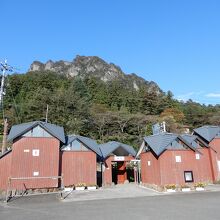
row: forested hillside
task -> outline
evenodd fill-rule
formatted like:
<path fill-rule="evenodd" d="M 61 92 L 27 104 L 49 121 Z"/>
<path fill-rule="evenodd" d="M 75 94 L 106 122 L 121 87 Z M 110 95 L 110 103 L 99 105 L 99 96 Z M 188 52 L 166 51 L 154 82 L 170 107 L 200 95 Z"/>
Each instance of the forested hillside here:
<path fill-rule="evenodd" d="M 103 142 L 110 140 L 118 140 L 133 145 L 137 148 L 140 144 L 141 138 L 145 135 L 151 134 L 151 125 L 158 122 L 166 121 L 168 131 L 173 132 L 181 132 L 187 127 L 191 128 L 206 124 L 219 124 L 220 120 L 220 106 L 209 106 L 201 105 L 190 100 L 186 103 L 179 102 L 173 98 L 171 92 L 164 93 L 159 89 L 149 89 L 149 84 L 145 83 L 139 83 L 138 88 L 128 83 L 128 79 L 117 77 L 106 81 L 92 74 L 88 74 L 83 77 L 79 75 L 75 76 L 71 76 L 64 74 L 59 74 L 50 70 L 44 70 L 33 71 L 23 74 L 16 74 L 10 75 L 7 79 L 7 91 L 4 103 L 5 114 L 9 120 L 10 126 L 14 124 L 35 120 L 45 120 L 47 104 L 49 105 L 48 121 L 63 126 L 67 134 L 79 134 L 88 136 Z"/>

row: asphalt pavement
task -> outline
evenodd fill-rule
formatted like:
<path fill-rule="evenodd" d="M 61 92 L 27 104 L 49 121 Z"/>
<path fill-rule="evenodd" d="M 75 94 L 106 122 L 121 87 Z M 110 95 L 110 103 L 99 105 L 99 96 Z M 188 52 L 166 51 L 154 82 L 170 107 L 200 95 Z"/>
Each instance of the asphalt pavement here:
<path fill-rule="evenodd" d="M 219 205 L 220 199 L 220 191 L 212 192 L 205 191 L 207 192 L 183 193 L 171 194 L 155 195 L 139 197 L 117 198 L 82 201 L 78 201 L 60 202 L 56 195 L 46 195 L 18 198 L 7 204 L 3 203 L 0 203 L 0 219 L 11 220 L 11 219 L 16 220 L 50 220 L 48 219 L 58 220 L 62 219 L 69 220 L 83 220 L 88 219 L 101 220 L 105 219 L 106 220 L 117 220 L 118 219 L 123 220 L 127 219 L 144 220 L 152 219 L 153 220 L 169 220 L 176 219 L 180 220 L 184 219 L 195 220 L 220 219 Z"/>

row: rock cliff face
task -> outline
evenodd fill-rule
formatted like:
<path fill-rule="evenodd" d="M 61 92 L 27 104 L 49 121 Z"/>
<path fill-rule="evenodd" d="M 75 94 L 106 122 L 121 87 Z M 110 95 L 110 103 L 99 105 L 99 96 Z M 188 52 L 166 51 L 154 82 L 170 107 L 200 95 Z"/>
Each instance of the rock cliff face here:
<path fill-rule="evenodd" d="M 122 71 L 120 67 L 112 63 L 108 63 L 96 56 L 77 56 L 72 62 L 62 61 L 54 62 L 50 60 L 45 63 L 45 64 L 38 61 L 34 61 L 31 65 L 29 71 L 44 71 L 49 70 L 57 73 L 66 75 L 68 77 L 75 77 L 77 76 L 82 78 L 89 77 L 93 77 L 98 78 L 105 82 L 116 80 L 122 80 L 128 88 L 131 87 L 138 91 L 143 86 L 149 91 L 155 91 L 157 94 L 162 92 L 156 83 L 151 81 L 147 81 L 140 77 L 135 74 L 126 74 Z"/>

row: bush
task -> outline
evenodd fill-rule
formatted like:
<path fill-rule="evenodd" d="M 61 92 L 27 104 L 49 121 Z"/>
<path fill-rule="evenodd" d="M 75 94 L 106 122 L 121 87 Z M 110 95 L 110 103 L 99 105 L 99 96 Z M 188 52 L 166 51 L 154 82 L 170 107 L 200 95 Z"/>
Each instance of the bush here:
<path fill-rule="evenodd" d="M 186 188 L 190 188 L 190 186 L 188 185 L 181 185 L 181 189 Z"/>
<path fill-rule="evenodd" d="M 169 184 L 165 185 L 166 190 L 167 189 L 171 189 L 175 190 L 176 189 L 176 185 L 174 184 Z"/>
<path fill-rule="evenodd" d="M 197 183 L 196 184 L 195 182 L 194 187 L 201 187 L 203 188 L 207 185 L 205 183 L 199 182 Z"/>
<path fill-rule="evenodd" d="M 86 183 L 78 183 L 74 186 L 77 187 L 86 187 Z"/>

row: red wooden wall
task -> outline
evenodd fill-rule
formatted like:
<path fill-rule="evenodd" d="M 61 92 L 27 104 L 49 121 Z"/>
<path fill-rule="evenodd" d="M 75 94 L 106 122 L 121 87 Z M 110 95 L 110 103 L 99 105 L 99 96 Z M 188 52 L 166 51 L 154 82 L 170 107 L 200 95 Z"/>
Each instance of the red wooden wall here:
<path fill-rule="evenodd" d="M 12 152 L 9 153 L 1 158 L 0 161 L 0 189 L 5 190 L 7 189 L 8 179 L 10 177 L 11 167 L 11 160 Z"/>
<path fill-rule="evenodd" d="M 211 167 L 209 161 L 209 156 L 208 149 L 202 149 L 200 150 L 202 154 L 201 156 L 200 154 L 200 158 L 198 161 L 196 158 L 196 153 L 191 150 L 168 150 L 163 153 L 159 159 L 160 160 L 161 182 L 162 185 L 168 184 L 172 184 L 172 183 L 181 185 L 185 184 L 184 171 L 192 171 L 193 173 L 194 182 L 212 182 L 212 176 Z M 180 163 L 176 162 L 175 156 L 181 156 L 181 161 Z"/>
<path fill-rule="evenodd" d="M 64 180 L 64 185 L 66 186 L 70 186 L 78 183 L 95 184 L 97 183 L 96 164 L 96 153 L 95 153 L 91 151 L 63 151 L 62 153 L 61 151 L 62 165 L 62 172 Z"/>
<path fill-rule="evenodd" d="M 146 152 L 148 153 L 141 153 L 140 157 L 141 161 L 141 174 L 142 182 L 144 183 L 160 185 L 161 184 L 160 171 L 160 163 L 158 159 L 150 152 Z M 148 161 L 150 161 L 150 166 L 148 165 Z"/>
<path fill-rule="evenodd" d="M 103 184 L 106 185 L 111 185 L 112 183 L 112 163 L 114 160 L 114 156 L 110 156 L 106 158 L 105 161 L 105 169 L 103 175 Z M 135 158 L 131 156 L 124 156 L 124 160 L 125 162 L 130 161 Z M 125 177 L 126 179 L 126 176 Z"/>
<path fill-rule="evenodd" d="M 12 157 L 11 172 L 11 177 L 34 177 L 34 172 L 39 172 L 38 177 L 44 177 L 59 176 L 59 149 L 60 143 L 58 139 L 54 138 L 22 137 L 13 143 Z M 50 188 L 58 186 L 58 179 L 36 179 L 34 180 L 13 180 L 12 183 L 13 188 L 20 189 L 24 189 L 25 187 L 30 188 Z M 32 152 L 35 148 L 39 150 L 39 156 L 33 156 Z"/>
<path fill-rule="evenodd" d="M 218 164 L 218 161 L 220 161 L 220 138 L 218 137 L 217 137 L 211 141 L 209 145 L 210 147 L 210 155 L 211 161 L 213 165 L 213 169 L 214 181 L 220 180 L 220 168 Z"/>
<path fill-rule="evenodd" d="M 192 171 L 193 173 L 194 182 L 212 182 L 213 178 L 212 167 L 210 161 L 209 149 L 204 148 L 198 150 L 203 154 L 200 154 L 200 158 L 198 161 L 196 158 L 196 154 L 191 150 L 166 150 L 157 160 L 151 152 L 141 153 L 141 168 L 142 182 L 145 183 L 160 185 L 173 184 L 177 184 L 181 185 L 186 184 L 184 177 L 184 171 Z M 176 156 L 181 156 L 181 163 L 176 162 Z M 148 161 L 152 164 L 148 167 Z"/>

